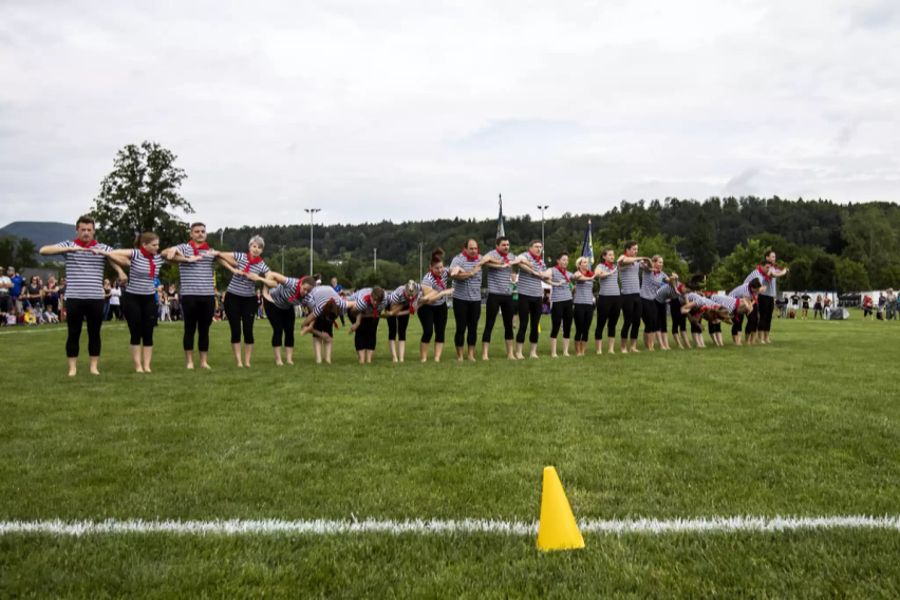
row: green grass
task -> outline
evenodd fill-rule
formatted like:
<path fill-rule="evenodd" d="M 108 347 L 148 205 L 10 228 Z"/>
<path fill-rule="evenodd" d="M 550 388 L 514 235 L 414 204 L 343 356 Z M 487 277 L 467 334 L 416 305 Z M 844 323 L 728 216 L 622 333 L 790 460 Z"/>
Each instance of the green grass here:
<path fill-rule="evenodd" d="M 213 326 L 212 372 L 185 372 L 178 324 L 159 327 L 153 375 L 132 374 L 123 325 L 105 327 L 101 377 L 65 378 L 64 331 L 0 332 L 5 389 L 0 410 L 0 520 L 50 519 L 391 518 L 493 518 L 532 521 L 538 518 L 541 468 L 556 465 L 578 518 L 900 514 L 900 403 L 896 398 L 896 347 L 900 323 L 776 321 L 773 346 L 678 351 L 550 360 L 544 338 L 540 361 L 506 362 L 498 338 L 491 363 L 458 364 L 445 352 L 445 364 L 390 364 L 383 326 L 375 365 L 359 367 L 347 332 L 338 332 L 334 365 L 313 365 L 308 338 L 299 338 L 297 365 L 277 369 L 270 358 L 268 323 L 257 322 L 257 353 L 250 371 L 231 368 L 226 324 Z M 483 535 L 414 536 L 410 535 L 193 537 L 130 535 L 58 538 L 47 535 L 0 535 L 0 596 L 121 595 L 438 596 L 708 595 L 896 597 L 900 592 L 900 534 L 895 532 L 823 531 L 770 534 L 587 535 L 585 551 L 544 555 L 534 549 L 534 539 Z M 412 323 L 409 358 L 416 354 L 418 331 Z"/>

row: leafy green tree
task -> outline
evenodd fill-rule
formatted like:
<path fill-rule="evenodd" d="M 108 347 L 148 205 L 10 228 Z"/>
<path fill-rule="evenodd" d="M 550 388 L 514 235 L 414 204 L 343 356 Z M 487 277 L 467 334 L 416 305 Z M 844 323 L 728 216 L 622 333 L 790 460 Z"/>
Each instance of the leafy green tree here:
<path fill-rule="evenodd" d="M 16 242 L 14 237 L 10 236 L 6 236 L 1 238 L 0 239 L 0 266 L 7 266 L 11 265 L 16 266 L 15 262 L 16 252 Z"/>
<path fill-rule="evenodd" d="M 846 292 L 861 291 L 870 289 L 870 284 L 867 272 L 864 265 L 849 258 L 841 257 L 836 260 L 835 269 L 838 291 L 842 293 Z"/>
<path fill-rule="evenodd" d="M 138 145 L 130 144 L 119 150 L 115 159 L 113 171 L 103 179 L 91 212 L 97 224 L 98 237 L 104 241 L 116 245 L 132 247 L 141 232 L 154 231 L 160 236 L 161 246 L 165 247 L 184 240 L 188 234 L 187 225 L 178 215 L 176 211 L 186 214 L 194 213 L 190 204 L 180 193 L 181 184 L 187 176 L 183 169 L 175 166 L 176 154 L 154 142 L 145 141 Z"/>
<path fill-rule="evenodd" d="M 33 267 L 39 265 L 36 257 L 37 249 L 33 241 L 27 238 L 20 238 L 17 245 L 15 263 L 17 268 L 24 267 Z"/>
<path fill-rule="evenodd" d="M 729 290 L 741 284 L 749 273 L 759 264 L 766 248 L 760 240 L 752 239 L 743 244 L 738 244 L 731 253 L 719 263 L 709 276 L 707 284 L 712 289 Z"/>

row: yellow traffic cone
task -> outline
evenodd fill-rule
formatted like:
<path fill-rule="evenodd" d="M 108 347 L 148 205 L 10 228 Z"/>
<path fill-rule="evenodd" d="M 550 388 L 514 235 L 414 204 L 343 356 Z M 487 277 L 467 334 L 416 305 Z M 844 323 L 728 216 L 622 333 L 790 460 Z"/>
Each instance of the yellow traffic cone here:
<path fill-rule="evenodd" d="M 585 544 L 555 468 L 548 465 L 543 472 L 543 480 L 540 517 L 537 540 L 537 547 L 543 551 L 585 548 Z"/>

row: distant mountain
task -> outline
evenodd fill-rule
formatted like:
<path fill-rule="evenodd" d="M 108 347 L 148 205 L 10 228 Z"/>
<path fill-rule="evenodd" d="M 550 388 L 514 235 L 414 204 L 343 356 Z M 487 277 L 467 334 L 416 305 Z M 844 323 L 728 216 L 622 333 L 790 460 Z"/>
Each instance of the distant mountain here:
<path fill-rule="evenodd" d="M 21 221 L 11 223 L 0 229 L 0 238 L 7 236 L 30 239 L 39 248 L 44 245 L 53 244 L 66 239 L 72 239 L 74 235 L 74 223 Z"/>

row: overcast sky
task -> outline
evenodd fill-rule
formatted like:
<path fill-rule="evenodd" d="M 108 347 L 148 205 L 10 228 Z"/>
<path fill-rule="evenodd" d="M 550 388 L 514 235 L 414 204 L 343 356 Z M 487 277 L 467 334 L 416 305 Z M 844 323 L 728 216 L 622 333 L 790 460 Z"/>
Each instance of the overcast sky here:
<path fill-rule="evenodd" d="M 764 1 L 435 2 L 378 0 L 369 2 L 57 2 L 1 0 L 0 5 L 0 225 L 16 220 L 73 220 L 88 209 L 119 148 L 149 138 L 172 150 L 189 176 L 181 191 L 210 227 L 306 222 L 303 207 L 321 207 L 324 223 L 495 216 L 497 193 L 503 193 L 505 213 L 538 215 L 536 204 L 550 204 L 548 216 L 569 212 L 603 212 L 623 200 L 741 194 L 824 197 L 839 201 L 900 200 L 900 1 Z"/>

